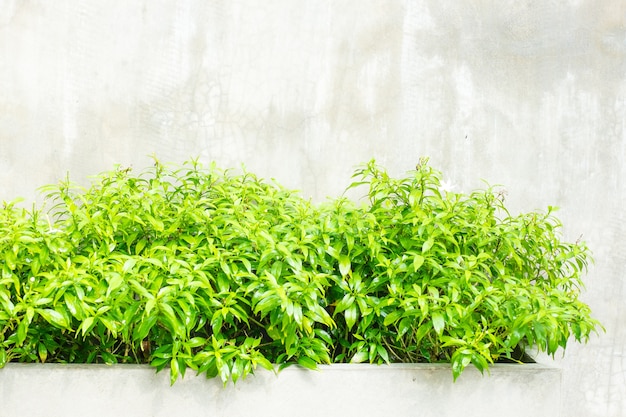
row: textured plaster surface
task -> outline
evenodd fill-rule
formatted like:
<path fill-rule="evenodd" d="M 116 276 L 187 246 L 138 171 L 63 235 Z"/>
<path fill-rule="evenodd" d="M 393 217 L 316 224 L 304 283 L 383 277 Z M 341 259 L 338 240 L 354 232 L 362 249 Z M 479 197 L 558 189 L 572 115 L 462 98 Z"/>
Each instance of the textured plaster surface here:
<path fill-rule="evenodd" d="M 396 174 L 412 168 L 420 156 L 427 155 L 459 191 L 482 186 L 481 179 L 506 186 L 509 204 L 514 212 L 560 206 L 566 239 L 584 238 L 594 251 L 596 262 L 587 276 L 585 298 L 608 331 L 582 346 L 572 344 L 564 358 L 558 357 L 555 363 L 563 369 L 563 416 L 626 416 L 626 307 L 625 300 L 626 240 L 626 4 L 620 0 L 511 1 L 489 0 L 468 2 L 408 0 L 290 1 L 162 1 L 3 1 L 0 10 L 0 200 L 10 200 L 18 196 L 35 199 L 37 186 L 61 180 L 68 171 L 76 182 L 87 183 L 88 176 L 118 164 L 140 169 L 150 163 L 150 153 L 165 161 L 178 162 L 193 156 L 227 167 L 245 166 L 262 176 L 273 177 L 317 200 L 341 194 L 355 165 L 374 157 Z"/>

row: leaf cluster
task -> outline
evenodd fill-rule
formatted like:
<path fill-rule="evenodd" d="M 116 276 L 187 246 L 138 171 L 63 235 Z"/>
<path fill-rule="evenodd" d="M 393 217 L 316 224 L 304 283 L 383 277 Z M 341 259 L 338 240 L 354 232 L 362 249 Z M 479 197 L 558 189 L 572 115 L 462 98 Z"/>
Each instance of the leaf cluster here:
<path fill-rule="evenodd" d="M 49 209 L 24 210 L 9 202 L 0 207 L 0 367 L 9 362 L 149 363 L 158 370 L 169 367 L 172 383 L 188 369 L 235 382 L 260 366 L 270 369 L 295 363 L 313 370 L 318 364 L 340 362 L 450 362 L 455 379 L 471 363 L 482 371 L 498 360 L 517 360 L 528 345 L 553 354 L 573 337 L 582 343 L 601 325 L 590 317 L 589 307 L 579 300 L 581 277 L 592 257 L 583 242 L 563 243 L 552 210 L 512 216 L 505 209 L 502 194 L 490 188 L 466 195 L 442 190 L 440 173 L 423 160 L 404 178 L 393 178 L 373 161 L 357 169 L 352 187 L 367 187 L 367 203 L 361 206 L 341 197 L 315 207 L 297 193 L 246 172 L 223 171 L 192 160 L 173 170 L 156 161 L 153 167 L 138 174 L 120 167 L 99 175 L 89 188 L 76 187 L 68 180 L 43 188 Z"/>

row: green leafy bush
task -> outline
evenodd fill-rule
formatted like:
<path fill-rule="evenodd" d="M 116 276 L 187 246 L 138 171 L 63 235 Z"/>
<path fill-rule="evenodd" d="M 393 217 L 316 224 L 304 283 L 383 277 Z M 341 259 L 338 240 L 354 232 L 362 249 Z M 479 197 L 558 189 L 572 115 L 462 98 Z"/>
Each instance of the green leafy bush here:
<path fill-rule="evenodd" d="M 516 360 L 529 345 L 553 354 L 572 337 L 583 342 L 600 326 L 578 297 L 590 253 L 582 242 L 563 243 L 558 232 L 560 225 L 551 210 L 512 216 L 504 208 L 502 195 L 489 188 L 466 195 L 441 190 L 441 174 L 423 161 L 406 178 L 394 179 L 372 161 L 357 170 L 352 187 L 367 187 L 367 204 L 358 205 L 342 197 L 315 207 L 298 194 L 245 172 L 240 174 L 203 167 L 193 160 L 173 170 L 157 162 L 152 168 L 137 175 L 121 167 L 100 175 L 90 188 L 75 187 L 67 180 L 43 189 L 49 209 L 24 210 L 9 202 L 0 209 L 0 367 L 7 362 L 151 363 L 158 371 L 169 366 L 172 383 L 188 369 L 235 382 L 259 366 L 270 368 L 296 363 L 308 368 L 332 362 L 450 362 L 455 379 L 469 363 L 484 371 L 497 360 Z"/>

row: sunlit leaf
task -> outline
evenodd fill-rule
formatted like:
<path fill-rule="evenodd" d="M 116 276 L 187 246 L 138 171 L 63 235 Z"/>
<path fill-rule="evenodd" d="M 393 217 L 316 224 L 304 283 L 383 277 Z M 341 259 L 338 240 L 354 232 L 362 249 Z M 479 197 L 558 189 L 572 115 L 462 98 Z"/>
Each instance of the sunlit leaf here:
<path fill-rule="evenodd" d="M 312 370 L 316 370 L 317 368 L 317 364 L 314 360 L 310 358 L 305 356 L 306 357 L 299 357 L 297 361 L 299 365 L 305 368 Z"/>
<path fill-rule="evenodd" d="M 358 309 L 356 304 L 352 304 L 345 310 L 344 314 L 346 322 L 347 328 L 350 329 L 354 326 L 357 320 L 358 316 Z"/>
<path fill-rule="evenodd" d="M 36 309 L 36 312 L 40 315 L 47 321 L 51 324 L 60 328 L 66 329 L 69 325 L 68 319 L 60 312 L 56 310 L 52 309 Z"/>
<path fill-rule="evenodd" d="M 425 258 L 423 256 L 415 254 L 413 258 L 413 268 L 414 272 L 417 272 L 424 263 Z"/>
<path fill-rule="evenodd" d="M 421 249 L 422 253 L 425 253 L 429 251 L 433 245 L 434 243 L 434 239 L 432 238 L 428 238 L 423 244 Z"/>
<path fill-rule="evenodd" d="M 437 333 L 440 337 L 442 333 L 445 326 L 445 320 L 442 314 L 438 312 L 433 312 L 432 315 L 432 319 L 433 327 L 436 333 Z"/>
<path fill-rule="evenodd" d="M 351 269 L 351 262 L 349 256 L 343 254 L 339 256 L 339 269 L 342 276 L 347 276 Z"/>

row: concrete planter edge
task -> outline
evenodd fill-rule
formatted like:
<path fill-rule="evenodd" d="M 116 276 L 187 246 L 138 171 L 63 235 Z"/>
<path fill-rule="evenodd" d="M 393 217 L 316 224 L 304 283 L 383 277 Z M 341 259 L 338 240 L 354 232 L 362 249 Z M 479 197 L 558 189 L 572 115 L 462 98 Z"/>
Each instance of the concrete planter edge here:
<path fill-rule="evenodd" d="M 541 364 L 495 364 L 489 374 L 481 375 L 474 367 L 468 367 L 457 381 L 453 382 L 449 364 L 393 364 L 389 365 L 345 364 L 322 365 L 317 372 L 292 366 L 277 374 L 261 369 L 244 380 L 224 386 L 219 379 L 208 379 L 191 371 L 170 387 L 168 370 L 158 373 L 146 365 L 22 364 L 10 363 L 0 370 L 0 397 L 2 401 L 2 416 L 96 416 L 229 416 L 299 416 L 303 417 L 333 415 L 345 417 L 361 416 L 499 416 L 558 416 L 560 407 L 561 369 Z"/>

